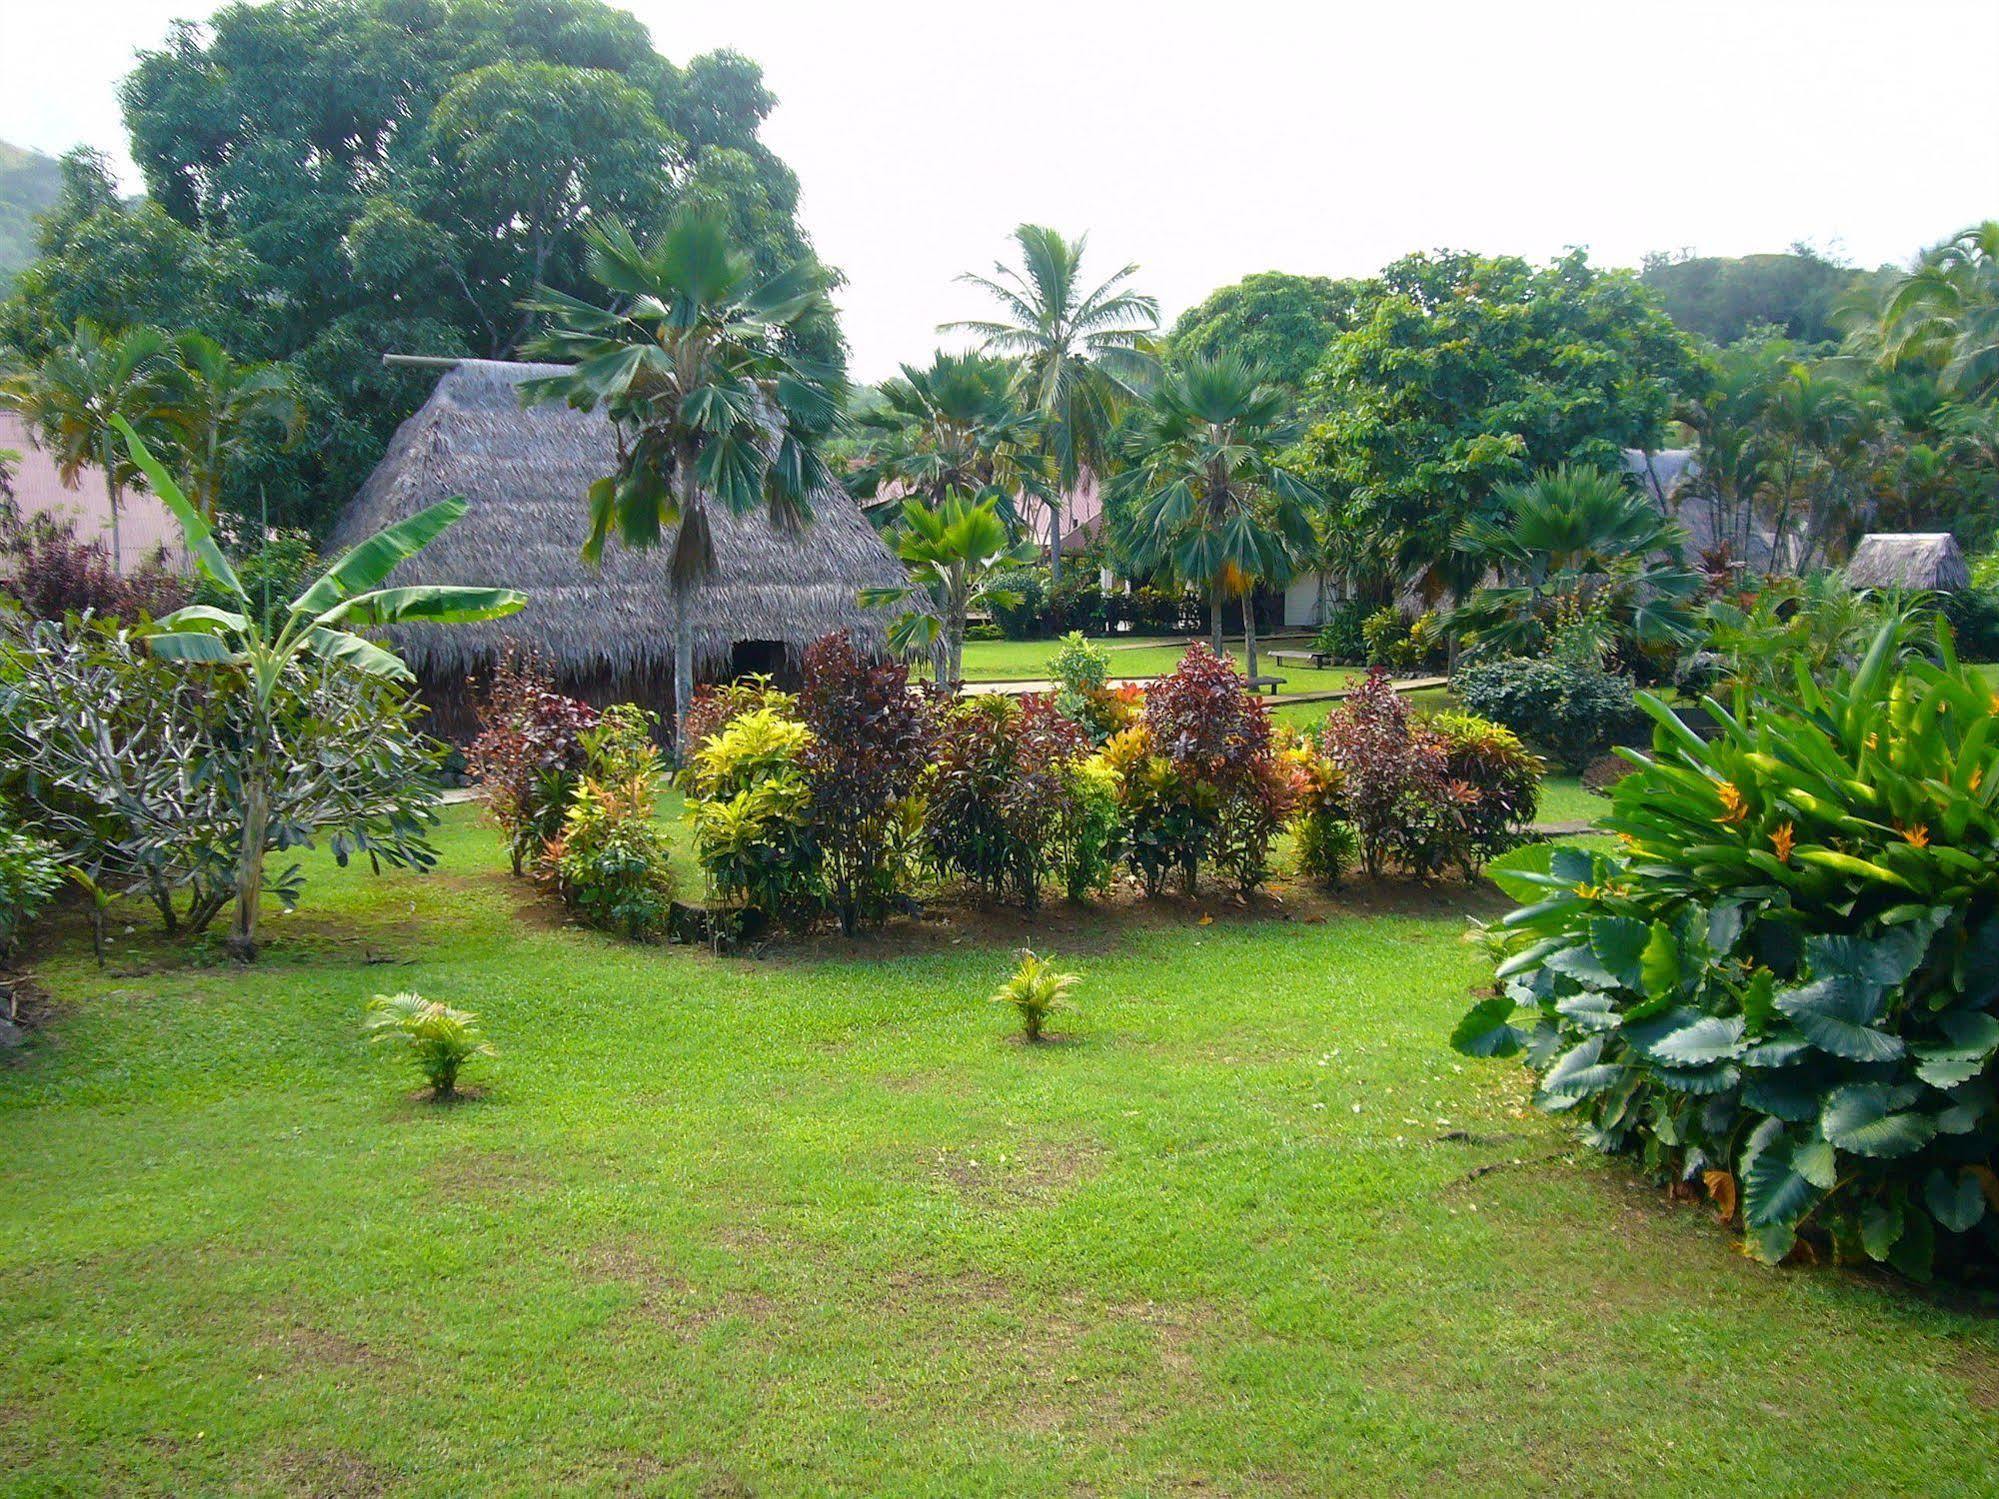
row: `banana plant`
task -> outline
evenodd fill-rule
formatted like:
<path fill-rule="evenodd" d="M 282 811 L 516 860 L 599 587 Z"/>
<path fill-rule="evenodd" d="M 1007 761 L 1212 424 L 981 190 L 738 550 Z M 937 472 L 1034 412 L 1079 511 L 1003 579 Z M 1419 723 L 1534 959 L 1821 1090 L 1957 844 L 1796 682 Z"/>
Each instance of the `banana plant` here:
<path fill-rule="evenodd" d="M 275 630 L 267 627 L 214 536 L 213 529 L 123 416 L 111 417 L 135 463 L 180 527 L 186 551 L 199 571 L 240 605 L 233 610 L 199 603 L 171 612 L 145 626 L 141 635 L 154 655 L 163 660 L 240 671 L 251 725 L 241 767 L 243 816 L 230 949 L 245 960 L 253 958 L 270 822 L 270 788 L 275 757 L 283 753 L 278 721 L 281 689 L 288 669 L 307 657 L 342 663 L 368 674 L 403 681 L 413 680 L 407 665 L 392 652 L 356 632 L 397 623 L 457 623 L 502 618 L 524 607 L 526 595 L 507 588 L 435 586 L 381 587 L 396 565 L 418 552 L 459 519 L 468 507 L 462 496 L 445 499 L 375 534 L 341 556 L 288 606 Z"/>
<path fill-rule="evenodd" d="M 1016 596 L 994 585 L 998 571 L 1030 562 L 1038 555 L 1032 543 L 1013 541 L 992 497 L 974 502 L 952 493 L 934 511 L 915 498 L 905 502 L 899 525 L 886 539 L 910 573 L 906 586 L 863 589 L 858 598 L 864 608 L 891 605 L 921 597 L 930 607 L 906 610 L 891 624 L 890 646 L 905 658 L 931 653 L 940 685 L 955 687 L 962 679 L 962 658 L 967 616 L 975 604 L 1003 606 L 1016 601 Z"/>

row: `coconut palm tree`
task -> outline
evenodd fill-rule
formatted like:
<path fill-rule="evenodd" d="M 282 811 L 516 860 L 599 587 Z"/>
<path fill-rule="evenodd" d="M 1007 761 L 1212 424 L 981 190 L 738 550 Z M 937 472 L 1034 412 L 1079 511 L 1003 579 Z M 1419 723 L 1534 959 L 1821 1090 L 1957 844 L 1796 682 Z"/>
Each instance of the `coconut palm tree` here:
<path fill-rule="evenodd" d="M 1164 567 L 1181 580 L 1208 591 L 1213 645 L 1222 654 L 1222 604 L 1230 592 L 1242 594 L 1247 665 L 1251 677 L 1258 671 L 1253 592 L 1258 584 L 1287 582 L 1297 561 L 1318 545 L 1311 516 L 1325 502 L 1317 491 L 1279 462 L 1277 455 L 1299 435 L 1288 396 L 1245 360 L 1226 354 L 1193 358 L 1162 376 L 1133 414 L 1124 438 L 1130 467 L 1116 479 L 1114 503 L 1127 549 L 1139 565 Z"/>
<path fill-rule="evenodd" d="M 958 278 L 982 289 L 999 301 L 1001 312 L 993 319 L 956 321 L 939 329 L 975 334 L 985 351 L 1016 360 L 1016 386 L 1022 404 L 1040 417 L 1040 442 L 1058 492 L 1049 523 L 1051 576 L 1059 579 L 1063 496 L 1075 490 L 1086 468 L 1103 474 L 1117 412 L 1157 371 L 1150 345 L 1159 320 L 1157 300 L 1125 285 L 1139 268 L 1131 263 L 1088 291 L 1081 273 L 1087 235 L 1071 241 L 1046 226 L 1022 224 L 1014 232 L 1022 263 L 1017 267 L 996 263 L 991 277 L 968 272 Z"/>
<path fill-rule="evenodd" d="M 1945 389 L 1974 401 L 1999 392 L 1999 220 L 1988 220 L 1968 228 L 1950 240 L 1925 252 L 1915 269 L 1889 283 L 1880 301 L 1877 326 L 1863 331 L 1863 341 L 1877 344 L 1884 361 L 1893 366 L 1912 359 L 1938 367 Z"/>
<path fill-rule="evenodd" d="M 862 466 L 850 474 L 850 487 L 860 499 L 878 497 L 885 486 L 895 493 L 917 495 L 936 507 L 950 495 L 996 498 L 1001 518 L 1014 525 L 1016 495 L 1029 495 L 1052 504 L 1054 491 L 1042 481 L 1037 444 L 1039 417 L 1018 407 L 1013 393 L 1013 370 L 1005 361 L 977 353 L 953 354 L 938 350 L 928 368 L 903 364 L 902 373 L 879 386 L 880 404 L 852 418 L 862 440 Z"/>
<path fill-rule="evenodd" d="M 96 464 L 102 471 L 108 505 L 113 566 L 122 569 L 121 518 L 124 492 L 141 477 L 127 450 L 117 442 L 112 418 L 120 414 L 148 435 L 166 436 L 166 417 L 175 396 L 175 368 L 167 335 L 156 328 L 139 326 L 118 334 L 104 331 L 88 320 L 79 320 L 69 343 L 49 353 L 39 364 L 13 375 L 0 388 L 0 399 L 16 410 L 53 458 L 63 484 L 75 489 L 85 468 Z"/>
<path fill-rule="evenodd" d="M 276 433 L 287 447 L 302 434 L 307 413 L 290 372 L 276 364 L 239 364 L 217 341 L 198 333 L 186 333 L 173 340 L 171 355 L 175 365 L 171 396 L 162 414 L 176 435 L 187 497 L 204 519 L 214 521 L 229 466 L 251 447 L 262 430 Z"/>
<path fill-rule="evenodd" d="M 954 688 L 961 682 L 966 617 L 976 605 L 1010 604 L 1012 596 L 994 586 L 997 572 L 1032 560 L 1036 549 L 1029 543 L 1013 541 L 993 495 L 971 500 L 952 493 L 934 508 L 915 498 L 904 502 L 900 525 L 887 537 L 893 550 L 909 570 L 910 582 L 905 587 L 864 589 L 858 599 L 866 607 L 894 605 L 919 596 L 930 606 L 903 613 L 891 627 L 890 644 L 906 657 L 931 652 L 939 685 Z"/>
<path fill-rule="evenodd" d="M 586 559 L 597 561 L 614 531 L 625 546 L 652 547 L 673 527 L 669 575 L 678 617 L 675 644 L 676 743 L 685 751 L 685 721 L 693 690 L 692 600 L 715 569 L 708 506 L 712 501 L 741 516 L 762 506 L 783 530 L 810 522 L 812 492 L 834 482 L 819 447 L 838 417 L 845 384 L 838 370 L 800 354 L 792 335 L 806 321 L 826 314 L 822 271 L 806 261 L 763 281 L 717 216 L 692 208 L 679 211 L 653 246 L 644 249 L 614 220 L 586 232 L 588 270 L 615 302 L 607 309 L 544 286 L 529 305 L 547 324 L 525 352 L 569 365 L 562 373 L 524 383 L 523 398 L 605 411 L 618 435 L 617 469 L 592 485 Z"/>
<path fill-rule="evenodd" d="M 1464 634 L 1503 645 L 1526 645 L 1547 628 L 1562 599 L 1581 606 L 1602 606 L 1616 624 L 1646 644 L 1682 638 L 1687 628 L 1686 602 L 1699 590 L 1700 577 L 1679 564 L 1688 533 L 1622 477 L 1585 466 L 1561 465 L 1497 490 L 1498 515 L 1473 517 L 1459 528 L 1453 547 L 1479 567 L 1497 570 L 1500 583 L 1480 590 L 1455 615 L 1454 622 Z"/>

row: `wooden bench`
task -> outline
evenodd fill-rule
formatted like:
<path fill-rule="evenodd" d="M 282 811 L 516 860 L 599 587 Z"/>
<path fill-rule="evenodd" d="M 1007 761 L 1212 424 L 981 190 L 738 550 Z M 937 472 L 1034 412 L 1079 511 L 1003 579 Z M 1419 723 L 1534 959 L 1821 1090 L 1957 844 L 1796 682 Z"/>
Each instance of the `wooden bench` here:
<path fill-rule="evenodd" d="M 1266 692 L 1274 696 L 1287 679 L 1281 677 L 1260 674 L 1248 678 L 1246 684 L 1253 692 L 1262 693 Z"/>
<path fill-rule="evenodd" d="M 1288 662 L 1295 665 L 1304 664 L 1316 669 L 1324 669 L 1332 665 L 1332 652 L 1312 650 L 1271 650 L 1266 653 L 1271 660 Z"/>

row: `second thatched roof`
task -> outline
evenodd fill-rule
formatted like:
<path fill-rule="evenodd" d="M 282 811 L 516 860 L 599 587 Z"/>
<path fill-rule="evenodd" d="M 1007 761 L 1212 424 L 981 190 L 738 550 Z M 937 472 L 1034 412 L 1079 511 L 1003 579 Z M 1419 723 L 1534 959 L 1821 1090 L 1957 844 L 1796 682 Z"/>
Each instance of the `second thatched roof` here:
<path fill-rule="evenodd" d="M 1844 570 L 1848 582 L 1857 587 L 1921 590 L 1952 591 L 1969 586 L 1970 572 L 1955 537 L 1949 532 L 1935 533 L 1874 533 L 1863 537 Z"/>
<path fill-rule="evenodd" d="M 580 559 L 588 530 L 587 487 L 615 466 L 616 442 L 607 418 L 561 405 L 521 406 L 519 384 L 557 366 L 466 359 L 444 374 L 427 403 L 400 427 L 379 464 L 336 525 L 331 542 L 342 548 L 451 494 L 469 500 L 468 514 L 422 553 L 397 567 L 392 583 L 508 586 L 528 593 L 528 607 L 507 619 L 474 625 L 397 627 L 390 635 L 417 674 L 431 679 L 486 669 L 510 642 L 536 649 L 565 677 L 620 676 L 671 661 L 676 620 L 667 580 L 671 532 L 660 547 L 642 552 L 610 544 L 600 568 Z M 907 576 L 845 491 L 834 485 L 813 494 L 813 523 L 794 535 L 776 529 L 763 511 L 738 517 L 717 504 L 710 512 L 717 571 L 699 590 L 692 611 L 698 669 L 725 664 L 738 641 L 781 642 L 793 654 L 828 633 L 845 629 L 864 650 L 883 650 L 890 612 L 858 605 L 859 589 L 905 583 Z"/>

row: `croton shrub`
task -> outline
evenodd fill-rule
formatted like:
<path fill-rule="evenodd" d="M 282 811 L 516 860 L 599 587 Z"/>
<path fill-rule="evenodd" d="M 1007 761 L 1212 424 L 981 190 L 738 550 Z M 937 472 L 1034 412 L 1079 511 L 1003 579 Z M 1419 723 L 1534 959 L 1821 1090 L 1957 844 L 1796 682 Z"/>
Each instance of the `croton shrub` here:
<path fill-rule="evenodd" d="M 480 732 L 467 749 L 467 769 L 484 790 L 487 810 L 505 841 L 514 873 L 519 876 L 539 859 L 547 844 L 558 836 L 588 759 L 583 736 L 597 726 L 599 716 L 594 707 L 556 692 L 548 664 L 531 652 L 512 652 L 497 667 L 479 711 Z"/>
<path fill-rule="evenodd" d="M 1452 1038 L 1459 1050 L 1484 1057 L 1523 1054 L 1538 1077 L 1538 1105 L 1577 1118 L 1595 1147 L 1640 1153 L 1649 1168 L 1707 1191 L 1724 1217 L 1739 1216 L 1750 1250 L 1769 1263 L 1803 1252 L 1882 1261 L 1911 1276 L 1991 1271 L 1999 1261 L 1999 1126 L 1993 1061 L 1999 1046 L 1999 697 L 1939 639 L 1938 662 L 1899 659 L 1893 628 L 1881 632 L 1860 664 L 1821 681 L 1801 671 L 1792 690 L 1707 705 L 1720 733 L 1703 741 L 1655 699 L 1642 702 L 1655 724 L 1653 750 L 1616 789 L 1607 825 L 1623 842 L 1618 853 L 1540 846 L 1495 861 L 1495 878 L 1523 905 L 1496 927 L 1498 992 L 1475 1004 Z"/>

